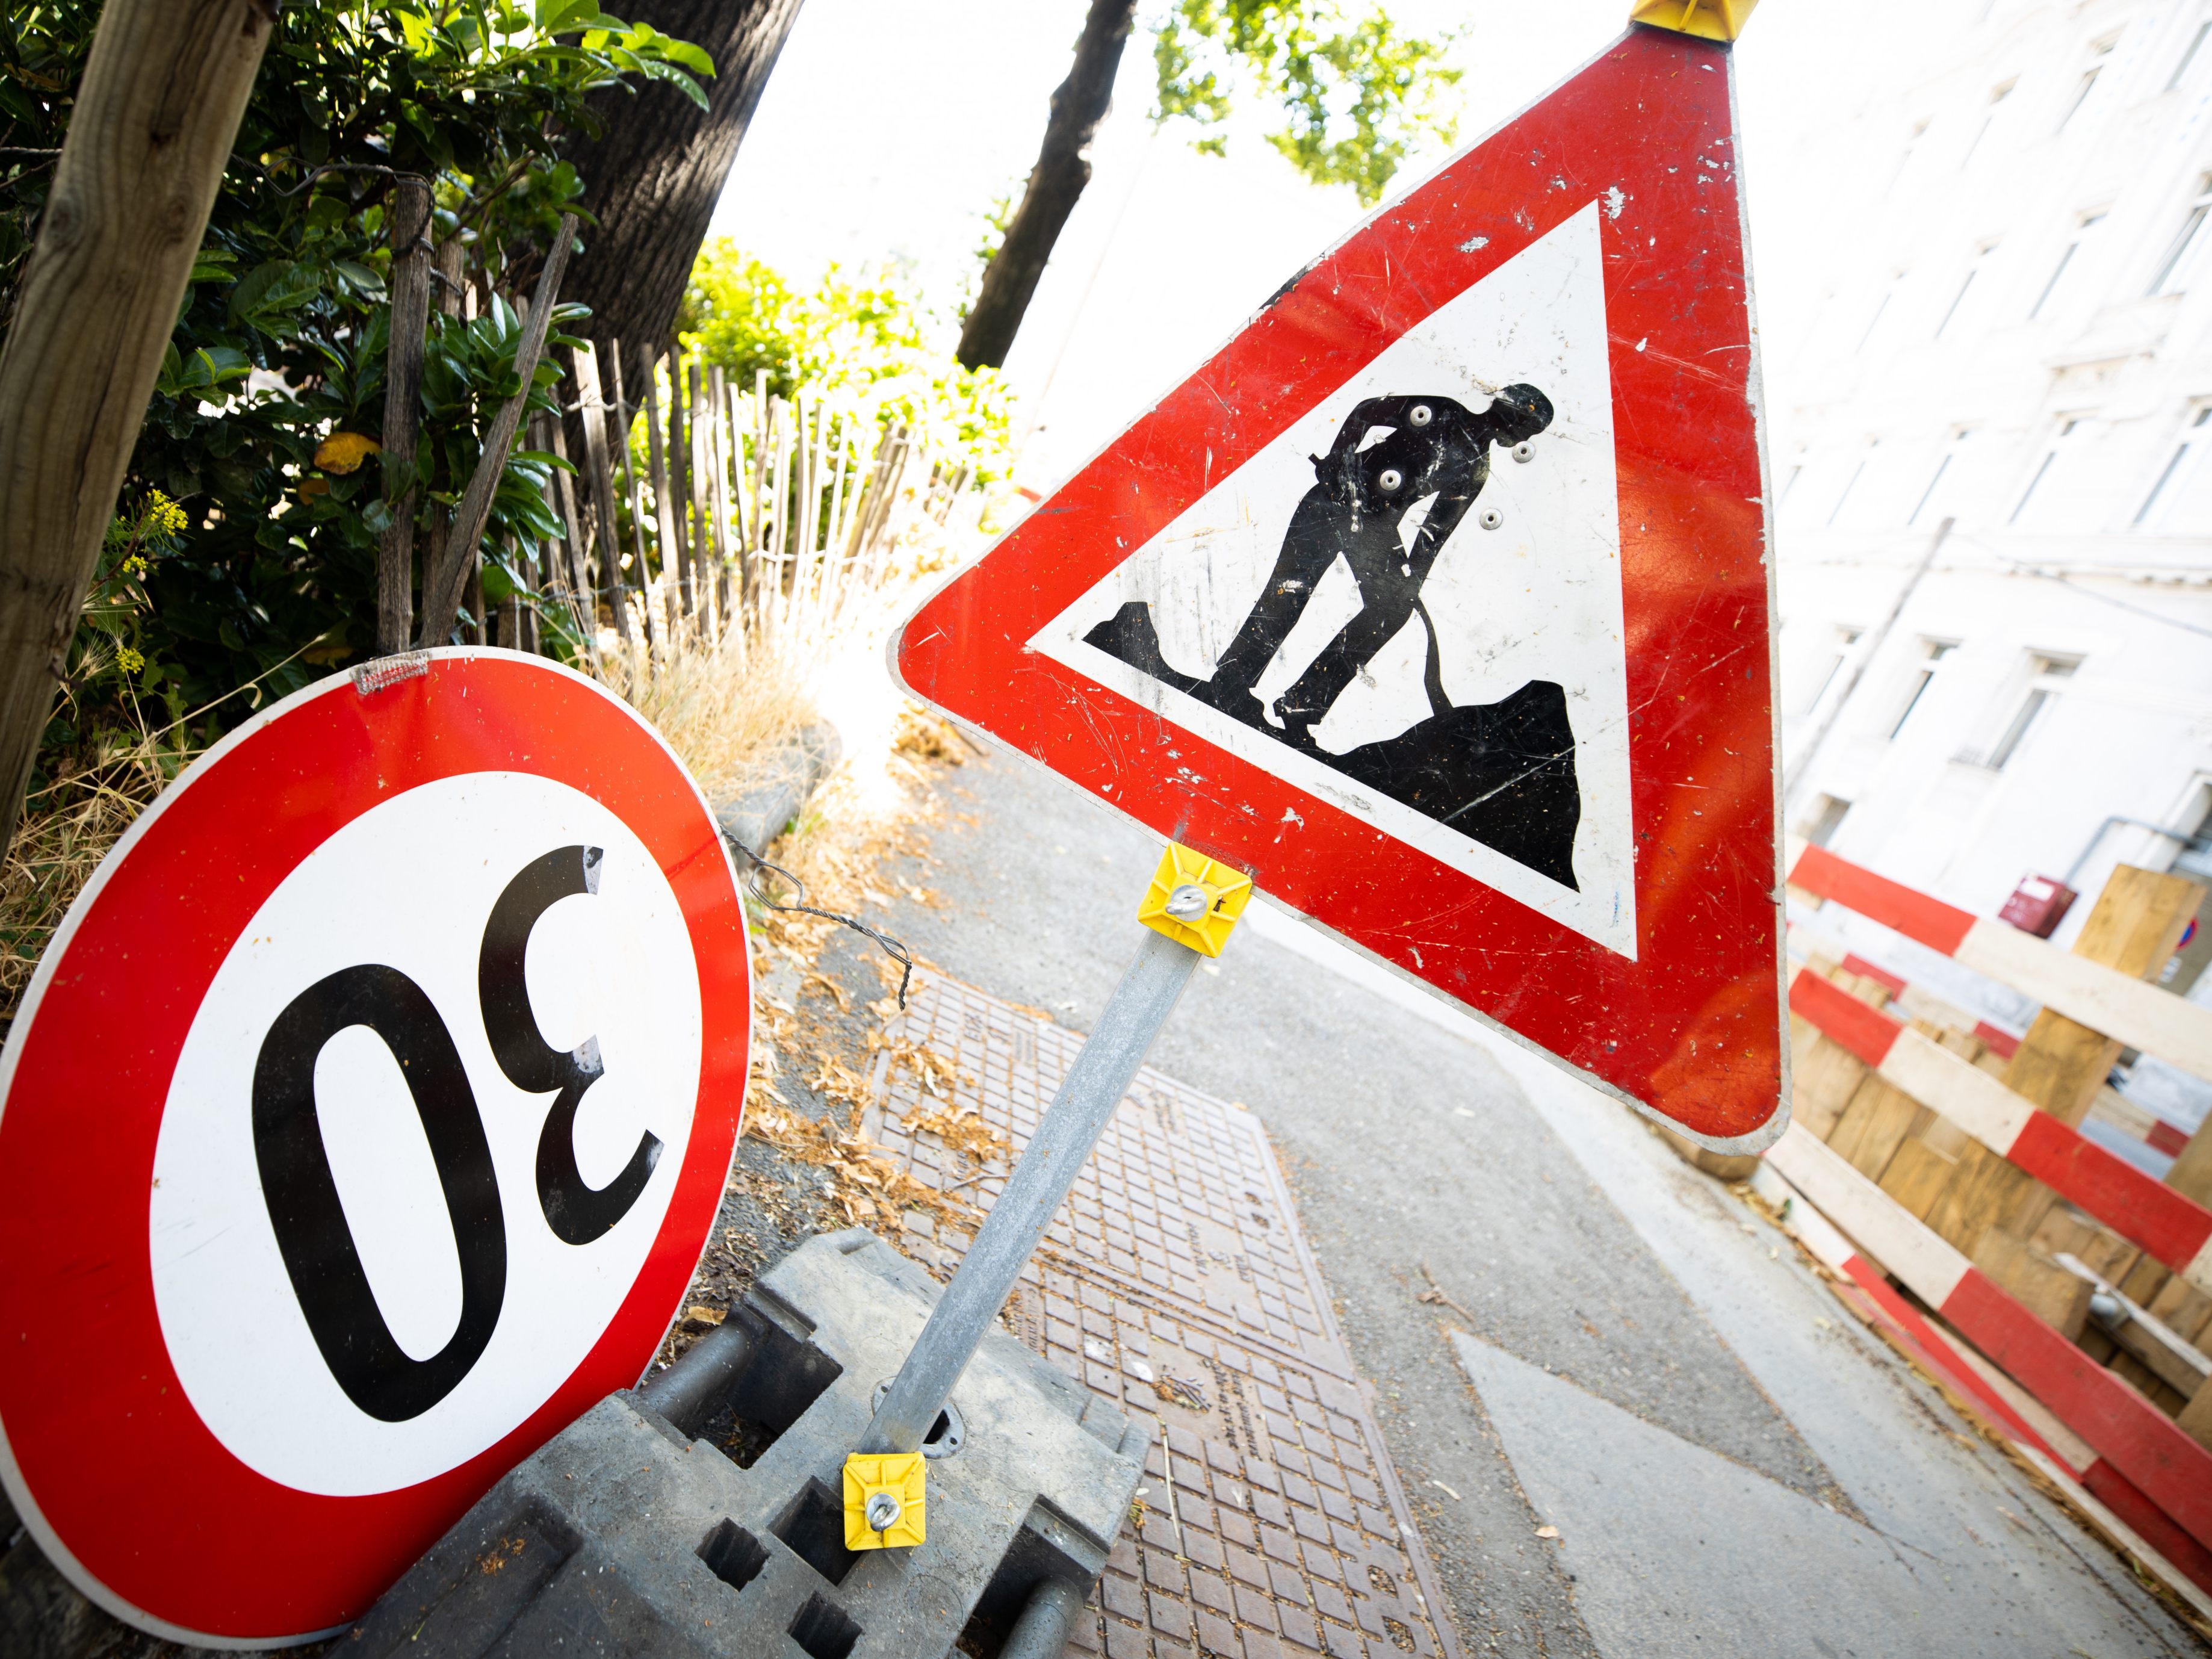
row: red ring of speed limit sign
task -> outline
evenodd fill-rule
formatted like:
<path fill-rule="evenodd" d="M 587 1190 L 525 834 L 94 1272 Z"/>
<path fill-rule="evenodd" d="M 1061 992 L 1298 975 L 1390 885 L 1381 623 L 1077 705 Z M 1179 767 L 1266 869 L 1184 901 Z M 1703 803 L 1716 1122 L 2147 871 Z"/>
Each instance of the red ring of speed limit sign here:
<path fill-rule="evenodd" d="M 79 1586 L 118 1615 L 178 1639 L 258 1646 L 346 1625 L 505 1471 L 650 1361 L 712 1230 L 738 1132 L 749 1061 L 750 963 L 741 897 L 707 802 L 659 737 L 605 689 L 541 659 L 462 649 L 367 696 L 337 678 L 283 701 L 216 745 L 136 823 L 77 901 L 40 963 L 0 1070 L 0 1475 L 40 1546 Z"/>

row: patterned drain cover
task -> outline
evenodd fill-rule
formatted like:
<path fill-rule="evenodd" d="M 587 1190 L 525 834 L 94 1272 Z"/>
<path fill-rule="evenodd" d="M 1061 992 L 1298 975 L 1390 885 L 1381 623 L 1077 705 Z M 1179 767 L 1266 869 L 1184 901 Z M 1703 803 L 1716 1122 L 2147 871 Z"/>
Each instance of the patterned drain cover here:
<path fill-rule="evenodd" d="M 1079 1625 L 1069 1651 L 1164 1659 L 1272 1659 L 1322 1652 L 1344 1659 L 1459 1654 L 1449 1631 L 1430 1614 L 1439 1593 L 1263 1131 L 1252 1115 L 1146 1068 L 1117 1111 L 1006 1310 L 1009 1322 L 1026 1342 L 1069 1374 L 1158 1425 L 1137 1537 L 1125 1533 L 1109 1564 L 1091 1620 Z M 888 1034 L 926 1046 L 957 1072 L 951 1104 L 1024 1146 L 1083 1040 L 1049 1021 L 956 982 L 933 976 Z M 879 1055 L 865 1127 L 924 1181 L 988 1206 L 1003 1185 L 1005 1159 L 982 1164 L 902 1123 L 949 1103 L 922 1093 L 915 1071 Z M 946 1273 L 969 1241 L 965 1234 L 922 1222 L 907 1248 Z"/>

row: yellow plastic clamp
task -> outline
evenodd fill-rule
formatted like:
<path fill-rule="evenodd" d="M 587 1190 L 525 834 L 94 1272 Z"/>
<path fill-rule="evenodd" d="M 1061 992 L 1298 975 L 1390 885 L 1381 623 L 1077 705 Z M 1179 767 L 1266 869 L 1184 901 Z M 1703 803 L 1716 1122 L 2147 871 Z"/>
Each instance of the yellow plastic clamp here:
<path fill-rule="evenodd" d="M 1731 42 L 1739 37 L 1758 0 L 1634 0 L 1630 21 L 1702 38 Z"/>
<path fill-rule="evenodd" d="M 843 1468 L 842 1492 L 846 1547 L 852 1551 L 919 1546 L 926 1540 L 926 1468 L 923 1455 L 917 1453 L 849 1455 Z"/>
<path fill-rule="evenodd" d="M 1251 897 L 1251 879 L 1243 872 L 1172 842 L 1165 849 L 1137 915 L 1141 923 L 1206 956 L 1218 957 Z"/>

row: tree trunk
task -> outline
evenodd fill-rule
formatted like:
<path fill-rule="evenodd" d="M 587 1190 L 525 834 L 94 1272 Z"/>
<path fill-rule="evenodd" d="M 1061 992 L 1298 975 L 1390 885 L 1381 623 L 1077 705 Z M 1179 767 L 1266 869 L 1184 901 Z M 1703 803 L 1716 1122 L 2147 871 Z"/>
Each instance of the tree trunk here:
<path fill-rule="evenodd" d="M 565 296 L 591 307 L 593 314 L 578 331 L 605 350 L 615 341 L 627 342 L 622 371 L 629 385 L 641 386 L 659 343 L 671 339 L 682 296 L 736 153 L 802 0 L 634 0 L 620 15 L 704 48 L 718 70 L 704 85 L 709 107 L 703 112 L 674 86 L 650 82 L 595 94 L 592 105 L 606 128 L 599 139 L 580 141 L 568 151 L 586 185 L 582 205 L 599 223 L 565 287 Z"/>
<path fill-rule="evenodd" d="M 1122 52 L 1132 27 L 1135 0 L 1092 0 L 1070 74 L 1054 94 L 1041 153 L 999 251 L 987 267 L 976 300 L 963 325 L 957 359 L 965 368 L 1002 367 L 1059 236 L 1091 175 L 1087 150 L 1108 110 Z"/>
<path fill-rule="evenodd" d="M 276 15 L 272 0 L 109 0 L 101 15 L 0 364 L 0 848 L 10 838 L 67 653 L 237 129 Z"/>

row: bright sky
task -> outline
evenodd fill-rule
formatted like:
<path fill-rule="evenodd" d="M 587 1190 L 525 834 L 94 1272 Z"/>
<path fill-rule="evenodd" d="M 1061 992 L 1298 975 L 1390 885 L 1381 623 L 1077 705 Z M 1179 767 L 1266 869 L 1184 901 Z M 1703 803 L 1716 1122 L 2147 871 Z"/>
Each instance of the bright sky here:
<path fill-rule="evenodd" d="M 982 210 L 1020 185 L 1035 158 L 1052 92 L 1066 73 L 1086 0 L 806 0 L 719 206 L 714 227 L 801 280 L 834 259 L 854 267 L 897 259 L 948 309 L 972 270 Z M 1113 109 L 1093 149 L 1094 177 L 1057 247 L 1007 365 L 1036 426 L 1019 466 L 1024 483 L 1047 489 L 1076 467 L 1231 335 L 1268 295 L 1364 216 L 1350 190 L 1312 187 L 1259 138 L 1266 111 L 1237 121 L 1226 161 L 1193 153 L 1187 127 L 1152 131 L 1150 36 L 1141 21 L 1125 53 Z M 1822 252 L 1838 233 L 1833 205 L 1855 195 L 1845 126 L 1894 72 L 1897 35 L 1869 27 L 1863 10 L 1823 0 L 1765 0 L 1739 48 L 1739 83 L 1761 319 L 1767 341 L 1786 340 L 1817 302 Z M 1624 29 L 1627 0 L 1394 0 L 1393 11 L 1410 31 L 1463 23 L 1461 142 L 1476 139 L 1598 52 Z M 1941 19 L 1958 19 L 1979 0 L 1929 0 L 1913 13 L 1923 51 Z M 1431 154 L 1400 173 L 1392 193 L 1411 187 L 1445 159 Z"/>

